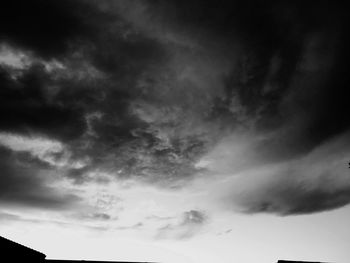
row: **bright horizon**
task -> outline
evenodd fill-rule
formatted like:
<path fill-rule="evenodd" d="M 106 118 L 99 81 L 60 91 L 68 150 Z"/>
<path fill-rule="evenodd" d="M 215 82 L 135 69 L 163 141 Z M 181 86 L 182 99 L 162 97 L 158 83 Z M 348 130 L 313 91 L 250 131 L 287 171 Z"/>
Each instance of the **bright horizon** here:
<path fill-rule="evenodd" d="M 250 263 L 259 262 L 263 263 L 275 262 L 279 259 L 346 263 L 348 255 L 347 248 L 350 243 L 350 230 L 348 226 L 348 219 L 350 215 L 350 206 L 339 209 L 315 214 L 284 217 L 266 214 L 256 215 L 246 215 L 235 212 L 229 212 L 219 209 L 202 194 L 196 197 L 187 195 L 186 202 L 189 206 L 194 205 L 198 208 L 206 209 L 211 218 L 201 229 L 196 229 L 196 234 L 189 238 L 179 239 L 175 238 L 178 233 L 172 233 L 167 237 L 157 237 L 154 232 L 154 222 L 146 222 L 142 227 L 132 229 L 133 219 L 137 216 L 130 212 L 130 224 L 124 223 L 126 228 L 122 230 L 119 222 L 102 229 L 93 229 L 90 224 L 80 224 L 76 221 L 68 222 L 56 213 L 43 215 L 40 220 L 34 221 L 29 212 L 21 215 L 22 220 L 0 225 L 0 230 L 2 235 L 14 241 L 28 246 L 45 254 L 48 259 L 120 261 L 159 262 L 170 263 L 183 262 L 194 263 L 198 262 L 207 263 L 218 261 L 225 263 L 234 262 Z M 127 205 L 136 206 L 135 210 L 152 212 L 159 211 L 166 205 L 176 208 L 184 207 L 182 202 L 176 201 L 176 194 L 170 195 L 164 191 L 146 189 L 143 193 L 137 188 L 134 192 L 131 188 L 120 194 L 134 200 Z M 163 200 L 162 202 L 152 203 L 156 200 Z M 147 199 L 150 203 L 141 201 Z"/>

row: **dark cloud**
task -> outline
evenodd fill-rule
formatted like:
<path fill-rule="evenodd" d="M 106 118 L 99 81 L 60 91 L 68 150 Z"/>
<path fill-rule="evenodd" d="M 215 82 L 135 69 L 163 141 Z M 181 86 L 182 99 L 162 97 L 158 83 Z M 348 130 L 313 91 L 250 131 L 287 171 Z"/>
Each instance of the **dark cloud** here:
<path fill-rule="evenodd" d="M 346 100 L 349 94 L 345 85 L 348 81 L 347 62 L 349 58 L 345 27 L 347 21 L 345 9 L 340 3 L 325 1 L 310 4 L 303 1 L 192 1 L 95 1 L 81 0 L 73 1 L 34 0 L 30 1 L 6 1 L 1 3 L 0 20 L 0 46 L 6 46 L 5 55 L 11 51 L 11 56 L 24 57 L 29 61 L 19 66 L 9 65 L 3 57 L 0 65 L 0 131 L 16 134 L 40 136 L 56 139 L 65 144 L 72 161 L 86 160 L 82 166 L 66 168 L 60 172 L 76 183 L 98 182 L 107 183 L 114 178 L 131 178 L 167 187 L 179 187 L 204 170 L 195 164 L 224 137 L 243 131 L 265 136 L 252 150 L 253 159 L 263 163 L 273 163 L 302 157 L 329 139 L 349 130 L 349 104 Z M 3 178 L 14 186 L 24 180 L 34 188 L 43 187 L 42 196 L 46 188 L 36 179 L 32 181 L 19 174 L 27 173 L 11 164 L 14 159 L 6 159 L 2 164 L 7 173 Z M 331 194 L 307 192 L 294 199 L 299 201 L 316 199 L 334 200 L 333 207 L 343 202 Z M 92 178 L 91 174 L 108 174 L 109 179 Z M 327 205 L 319 207 L 315 210 L 327 209 Z M 196 213 L 190 213 L 189 217 L 196 218 Z M 18 195 L 18 201 L 26 199 Z"/>
<path fill-rule="evenodd" d="M 35 61 L 28 67 L 18 70 L 16 78 L 12 75 L 13 70 L 4 66 L 1 70 L 1 80 L 3 84 L 0 113 L 2 117 L 0 127 L 3 131 L 26 134 L 39 134 L 70 142 L 73 153 L 77 156 L 84 156 L 91 159 L 91 167 L 101 167 L 105 170 L 123 170 L 122 176 L 130 176 L 130 174 L 143 175 L 145 170 L 158 176 L 172 166 L 176 174 L 183 172 L 187 174 L 187 166 L 194 170 L 188 163 L 182 168 L 169 158 L 157 159 L 158 152 L 146 148 L 152 148 L 157 139 L 147 128 L 148 124 L 141 120 L 130 111 L 130 104 L 140 96 L 137 84 L 138 78 L 142 72 L 160 62 L 164 56 L 164 50 L 158 42 L 144 35 L 140 34 L 118 18 L 112 11 L 106 16 L 110 19 L 102 19 L 103 11 L 95 4 L 82 1 L 71 3 L 67 1 L 60 3 L 34 1 L 33 6 L 25 12 L 35 12 L 27 17 L 29 27 L 24 36 L 15 31 L 19 25 L 6 29 L 14 34 L 8 37 L 5 31 L 3 41 L 18 53 L 37 51 L 34 55 Z M 47 25 L 50 29 L 43 27 L 43 38 L 30 37 L 31 30 L 36 31 L 43 17 L 34 15 L 37 7 L 42 4 L 45 16 L 51 13 L 58 19 Z M 35 54 L 42 55 L 43 59 L 57 59 L 63 68 L 52 71 L 46 69 L 48 61 L 36 59 Z M 89 168 L 73 170 L 67 174 L 78 182 L 84 182 L 83 175 Z M 150 153 L 153 157 L 152 163 L 148 165 L 139 160 L 139 156 Z M 81 40 L 80 45 L 72 45 L 72 49 L 66 52 L 59 45 L 75 42 L 77 38 Z M 87 66 L 101 74 L 101 78 L 89 75 Z M 87 118 L 95 113 L 102 116 L 92 122 Z M 14 12 L 13 3 L 5 6 Z M 47 51 L 42 47 L 40 41 L 46 42 Z M 18 46 L 12 45 L 16 41 L 22 44 Z M 74 26 L 70 27 L 69 22 L 74 20 Z M 65 21 L 60 28 L 60 19 Z M 142 130 L 137 135 L 135 130 Z M 96 30 L 95 26 L 100 28 L 104 30 Z M 45 53 L 50 53 L 49 58 Z M 97 24 L 92 26 L 93 21 Z M 10 41 L 11 36 L 14 40 Z"/>
<path fill-rule="evenodd" d="M 49 209 L 65 209 L 76 203 L 79 199 L 77 196 L 63 193 L 48 185 L 41 174 L 48 172 L 47 170 L 41 169 L 32 165 L 28 168 L 28 164 L 22 163 L 17 160 L 15 156 L 8 151 L 0 148 L 0 154 L 1 158 L 0 165 L 1 170 L 0 183 L 0 203 L 4 206 L 12 206 L 27 207 Z"/>
<path fill-rule="evenodd" d="M 304 157 L 293 161 L 283 163 L 275 166 L 263 168 L 241 179 L 241 189 L 234 193 L 232 201 L 239 205 L 244 212 L 251 213 L 273 213 L 281 215 L 291 215 L 306 214 L 330 210 L 345 206 L 350 203 L 350 179 L 348 171 L 349 136 L 345 135 L 329 142 L 323 145 Z"/>
<path fill-rule="evenodd" d="M 259 213 L 263 212 L 268 213 L 273 213 L 283 215 L 289 215 L 306 214 L 330 210 L 342 207 L 350 203 L 350 188 L 335 190 L 329 190 L 317 189 L 303 190 L 301 186 L 288 185 L 288 186 L 281 184 L 279 185 L 275 185 L 275 188 L 265 189 L 266 191 L 270 191 L 270 194 L 259 196 L 261 199 L 248 204 L 249 209 L 245 212 L 252 213 Z"/>
<path fill-rule="evenodd" d="M 231 98 L 236 95 L 250 116 L 258 116 L 256 125 L 258 129 L 270 129 L 280 126 L 288 125 L 297 119 L 298 130 L 295 138 L 287 138 L 286 142 L 290 139 L 297 145 L 306 145 L 303 147 L 309 149 L 327 139 L 348 129 L 349 119 L 342 113 L 349 111 L 343 98 L 347 96 L 347 90 L 344 86 L 347 81 L 348 76 L 342 69 L 347 57 L 348 52 L 344 45 L 345 22 L 344 14 L 340 5 L 324 1 L 316 5 L 296 1 L 291 4 L 284 1 L 248 1 L 242 4 L 238 0 L 235 12 L 239 12 L 239 16 L 231 16 L 235 20 L 232 25 L 236 29 L 238 24 L 244 36 L 242 41 L 245 51 L 237 62 L 237 66 L 227 81 L 226 105 L 222 108 L 227 111 L 230 107 Z M 290 146 L 282 144 L 281 148 Z"/>
<path fill-rule="evenodd" d="M 331 178 L 338 175 L 330 174 L 328 171 L 318 177 L 314 182 L 301 182 L 297 179 L 288 180 L 287 182 L 278 180 L 274 181 L 269 181 L 271 185 L 256 189 L 254 193 L 251 193 L 245 196 L 245 200 L 241 200 L 241 204 L 243 207 L 243 211 L 249 213 L 272 213 L 282 215 L 291 215 L 306 214 L 324 211 L 331 210 L 350 204 L 350 188 L 348 184 L 342 187 L 338 187 L 319 185 L 323 182 L 338 180 Z M 285 177 L 297 177 L 292 173 L 284 174 Z"/>
<path fill-rule="evenodd" d="M 109 20 L 109 15 L 99 11 L 91 2 L 82 0 L 74 1 L 64 0 L 59 2 L 52 0 L 47 1 L 41 0 L 20 1 L 3 1 L 1 4 L 0 37 L 0 41 L 5 41 L 32 51 L 43 57 L 53 57 L 62 55 L 69 50 L 71 46 L 76 44 L 75 42 L 87 40 L 97 34 L 102 21 Z"/>
<path fill-rule="evenodd" d="M 65 98 L 64 104 L 60 103 L 60 91 L 54 101 L 50 102 L 47 94 L 55 83 L 51 80 L 49 75 L 45 71 L 43 65 L 34 65 L 27 70 L 16 80 L 12 79 L 10 75 L 6 70 L 0 69 L 0 80 L 2 84 L 0 114 L 1 118 L 0 127 L 3 131 L 13 131 L 23 133 L 28 133 L 33 132 L 63 139 L 73 138 L 83 133 L 85 125 L 82 114 L 82 109 L 74 102 L 67 101 L 72 98 Z"/>
<path fill-rule="evenodd" d="M 202 46 L 213 40 L 221 44 L 209 47 L 218 49 L 218 53 L 224 53 L 234 65 L 227 77 L 222 79 L 225 85 L 224 94 L 207 103 L 213 109 L 208 115 L 216 119 L 220 119 L 224 126 L 234 129 L 253 121 L 257 130 L 270 131 L 277 128 L 294 126 L 288 134 L 283 134 L 284 138 L 269 142 L 270 146 L 267 154 L 264 149 L 262 155 L 271 154 L 281 158 L 286 158 L 306 152 L 328 139 L 347 130 L 350 122 L 348 115 L 343 113 L 349 110 L 345 98 L 349 95 L 345 86 L 348 81 L 345 64 L 348 59 L 347 43 L 345 30 L 347 22 L 344 5 L 328 1 L 321 1 L 316 4 L 299 1 L 232 1 L 207 2 L 194 1 L 184 2 L 172 1 L 162 2 L 154 1 L 151 10 L 173 29 L 185 34 L 194 34 Z M 232 56 L 231 48 L 239 51 L 239 55 Z"/>

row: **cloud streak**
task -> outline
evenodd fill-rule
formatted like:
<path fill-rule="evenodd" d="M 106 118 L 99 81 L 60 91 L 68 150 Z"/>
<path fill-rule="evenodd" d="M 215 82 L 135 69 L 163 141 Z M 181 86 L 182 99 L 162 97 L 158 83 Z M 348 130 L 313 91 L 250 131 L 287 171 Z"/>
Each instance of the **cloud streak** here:
<path fill-rule="evenodd" d="M 347 164 L 350 151 L 349 144 L 349 135 L 348 133 L 324 144 L 307 155 L 289 162 L 286 162 L 275 165 L 270 165 L 251 171 L 245 176 L 240 177 L 237 185 L 233 186 L 233 191 L 230 198 L 236 209 L 240 210 L 247 213 L 272 213 L 286 216 L 287 215 L 308 214 L 335 209 L 350 204 L 350 178 Z M 235 188 L 239 186 L 241 190 Z"/>
<path fill-rule="evenodd" d="M 200 211 L 195 210 L 191 210 L 183 213 L 178 223 L 168 224 L 158 229 L 158 233 L 156 237 L 161 239 L 165 238 L 186 239 L 190 238 L 195 235 L 200 231 L 202 227 L 207 221 L 207 215 Z"/>

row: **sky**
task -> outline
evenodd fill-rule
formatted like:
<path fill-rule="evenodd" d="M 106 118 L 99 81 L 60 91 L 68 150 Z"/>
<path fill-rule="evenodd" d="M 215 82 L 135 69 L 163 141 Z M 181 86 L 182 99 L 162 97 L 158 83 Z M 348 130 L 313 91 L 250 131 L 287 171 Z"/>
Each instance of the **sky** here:
<path fill-rule="evenodd" d="M 144 261 L 171 263 L 210 263 L 214 262 L 271 263 L 282 259 L 348 263 L 350 242 L 350 118 L 348 61 L 349 57 L 349 40 L 346 36 L 347 10 L 339 1 L 236 0 L 232 1 L 118 0 L 2 0 L 0 6 L 0 234 L 46 254 L 47 258 L 64 259 Z"/>

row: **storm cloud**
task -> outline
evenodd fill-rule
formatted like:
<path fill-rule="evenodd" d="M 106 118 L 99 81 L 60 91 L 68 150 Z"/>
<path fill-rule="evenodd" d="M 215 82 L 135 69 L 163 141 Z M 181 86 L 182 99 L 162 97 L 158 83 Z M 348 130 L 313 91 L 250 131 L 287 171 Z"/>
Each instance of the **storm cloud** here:
<path fill-rule="evenodd" d="M 7 135 L 0 144 L 8 149 L 1 151 L 3 172 L 0 178 L 1 202 L 35 206 L 58 206 L 74 202 L 74 196 L 51 195 L 50 185 L 43 182 L 40 174 L 56 172 L 58 180 L 69 180 L 73 184 L 105 183 L 115 180 L 131 179 L 161 187 L 178 189 L 197 176 L 221 172 L 228 176 L 263 165 L 280 168 L 277 173 L 273 169 L 264 184 L 244 185 L 247 192 L 254 191 L 259 202 L 249 194 L 242 204 L 248 212 L 270 212 L 280 214 L 292 214 L 316 212 L 340 207 L 349 203 L 349 188 L 337 184 L 346 178 L 344 169 L 337 170 L 344 158 L 330 169 L 317 162 L 314 167 L 323 167 L 325 171 L 308 170 L 309 156 L 335 138 L 348 131 L 350 123 L 347 85 L 349 76 L 346 71 L 349 58 L 345 27 L 347 23 L 345 8 L 339 3 L 324 0 L 317 3 L 278 1 L 136 1 L 50 1 L 33 0 L 29 1 L 2 1 L 0 14 L 0 132 Z M 62 150 L 46 154 L 10 147 L 8 140 L 14 136 L 25 138 L 45 138 L 61 145 Z M 17 155 L 29 154 L 25 161 L 27 169 L 18 164 Z M 300 174 L 313 187 L 305 189 L 298 180 Z M 337 183 L 327 186 L 317 183 L 326 179 Z M 320 160 L 326 159 L 334 153 L 325 151 Z M 99 173 L 109 177 L 102 181 L 96 178 Z M 339 147 L 333 150 L 348 152 L 348 148 Z M 107 219 L 108 215 L 96 214 L 99 219 Z M 191 211 L 192 218 L 202 218 Z M 300 159 L 305 169 L 298 168 Z"/>
<path fill-rule="evenodd" d="M 35 167 L 35 165 L 31 162 L 20 161 L 21 158 L 17 158 L 7 150 L 1 148 L 0 151 L 1 158 L 0 167 L 1 168 L 0 201 L 2 207 L 12 207 L 10 206 L 21 207 L 38 208 L 50 210 L 57 210 L 67 209 L 75 204 L 79 202 L 80 198 L 73 194 L 58 190 L 50 186 L 44 176 L 48 171 L 47 169 Z"/>
<path fill-rule="evenodd" d="M 305 156 L 290 161 L 254 168 L 243 176 L 236 178 L 238 180 L 232 188 L 237 190 L 229 194 L 231 200 L 226 200 L 231 204 L 235 204 L 235 208 L 246 213 L 272 213 L 286 216 L 291 215 L 306 214 L 330 210 L 347 205 L 350 201 L 350 177 L 348 173 L 349 139 L 349 132 L 332 140 L 315 149 Z"/>

